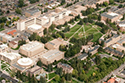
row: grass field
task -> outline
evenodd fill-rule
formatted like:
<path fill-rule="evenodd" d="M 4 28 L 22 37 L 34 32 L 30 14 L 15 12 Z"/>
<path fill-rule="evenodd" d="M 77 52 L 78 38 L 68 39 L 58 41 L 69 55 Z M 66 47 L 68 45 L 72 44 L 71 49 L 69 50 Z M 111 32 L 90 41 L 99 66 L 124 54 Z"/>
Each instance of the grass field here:
<path fill-rule="evenodd" d="M 98 32 L 99 33 L 95 33 L 94 36 L 94 37 L 92 41 L 92 42 L 96 42 L 102 35 L 102 34 Z"/>
<path fill-rule="evenodd" d="M 54 73 L 50 73 L 49 75 L 49 79 L 53 78 L 53 77 L 57 75 Z"/>
<path fill-rule="evenodd" d="M 81 26 L 81 25 L 76 24 L 75 26 L 71 28 L 69 32 L 65 33 L 65 36 L 68 38 L 74 34 Z"/>
<path fill-rule="evenodd" d="M 84 24 L 84 27 L 80 29 L 79 29 L 81 26 L 82 25 L 76 24 L 75 26 L 71 28 L 69 32 L 65 33 L 65 36 L 68 38 L 70 38 L 78 29 L 80 30 L 73 36 L 78 39 L 86 37 L 86 39 L 89 35 L 93 34 L 94 36 L 94 37 L 92 41 L 92 42 L 96 42 L 102 35 L 102 33 L 100 33 L 101 28 L 95 25 L 89 24 Z"/>

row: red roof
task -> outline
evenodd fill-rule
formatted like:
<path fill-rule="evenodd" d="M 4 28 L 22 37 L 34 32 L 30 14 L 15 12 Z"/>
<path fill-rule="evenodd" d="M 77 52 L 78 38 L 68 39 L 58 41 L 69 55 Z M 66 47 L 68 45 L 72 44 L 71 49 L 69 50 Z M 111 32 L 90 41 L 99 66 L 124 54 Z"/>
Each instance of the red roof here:
<path fill-rule="evenodd" d="M 109 79 L 107 83 L 115 83 L 115 79 L 114 78 L 110 78 L 112 79 Z"/>
<path fill-rule="evenodd" d="M 13 30 L 7 33 L 9 35 L 13 35 L 16 31 L 17 30 Z"/>

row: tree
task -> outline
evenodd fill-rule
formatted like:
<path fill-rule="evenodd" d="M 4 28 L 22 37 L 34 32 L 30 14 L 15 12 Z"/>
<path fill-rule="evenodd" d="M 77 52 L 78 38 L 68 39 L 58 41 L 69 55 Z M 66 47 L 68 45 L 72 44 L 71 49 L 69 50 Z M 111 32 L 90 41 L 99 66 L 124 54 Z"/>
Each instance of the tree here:
<path fill-rule="evenodd" d="M 42 67 L 43 64 L 42 63 L 40 59 L 37 63 L 38 66 Z"/>
<path fill-rule="evenodd" d="M 23 14 L 21 13 L 22 11 L 18 8 L 14 11 L 18 14 Z"/>
<path fill-rule="evenodd" d="M 65 78 L 63 76 L 60 81 L 60 83 L 65 83 Z"/>
<path fill-rule="evenodd" d="M 44 32 L 44 35 L 47 34 L 47 28 L 45 28 L 43 32 Z"/>
<path fill-rule="evenodd" d="M 104 6 L 108 6 L 108 3 L 106 2 L 103 3 Z"/>
<path fill-rule="evenodd" d="M 47 67 L 48 72 L 51 72 L 53 70 L 52 65 L 53 64 L 49 64 Z"/>
<path fill-rule="evenodd" d="M 21 7 L 25 6 L 24 5 L 24 0 L 19 0 L 18 2 L 18 6 Z"/>
<path fill-rule="evenodd" d="M 101 15 L 99 13 L 98 20 L 101 21 Z"/>
<path fill-rule="evenodd" d="M 80 20 L 79 24 L 82 25 L 83 25 L 83 20 Z"/>
<path fill-rule="evenodd" d="M 59 82 L 58 81 L 60 80 L 60 76 L 58 75 L 55 76 L 55 81 Z"/>
<path fill-rule="evenodd" d="M 98 54 L 95 58 L 95 60 L 96 64 L 100 64 L 101 62 L 101 56 L 99 55 Z"/>
<path fill-rule="evenodd" d="M 109 0 L 110 5 L 111 4 L 114 4 L 114 0 Z"/>
<path fill-rule="evenodd" d="M 9 14 L 10 12 L 8 9 L 6 13 Z"/>
<path fill-rule="evenodd" d="M 38 83 L 46 83 L 46 79 L 45 78 L 41 76 L 40 78 L 40 82 Z"/>
<path fill-rule="evenodd" d="M 71 81 L 72 79 L 72 74 L 71 73 L 67 73 L 65 76 L 65 78 L 67 81 Z"/>

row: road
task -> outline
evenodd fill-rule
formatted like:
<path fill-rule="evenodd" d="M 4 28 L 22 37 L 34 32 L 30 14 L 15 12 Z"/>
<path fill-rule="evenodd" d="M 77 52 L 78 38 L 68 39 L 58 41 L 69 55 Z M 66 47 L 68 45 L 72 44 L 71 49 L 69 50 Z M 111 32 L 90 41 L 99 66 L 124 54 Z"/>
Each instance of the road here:
<path fill-rule="evenodd" d="M 107 80 L 107 78 L 111 77 L 112 74 L 120 76 L 119 75 L 119 73 L 118 75 L 119 70 L 123 69 L 125 67 L 125 63 L 120 66 L 120 67 L 113 71 L 109 74 L 99 81 L 96 83 L 99 83 L 103 82 Z"/>

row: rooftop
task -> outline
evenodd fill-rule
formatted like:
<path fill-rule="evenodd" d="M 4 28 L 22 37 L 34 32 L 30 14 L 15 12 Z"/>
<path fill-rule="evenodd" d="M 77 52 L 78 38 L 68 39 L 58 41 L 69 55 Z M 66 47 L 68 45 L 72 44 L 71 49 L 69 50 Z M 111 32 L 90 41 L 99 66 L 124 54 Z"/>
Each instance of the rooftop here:
<path fill-rule="evenodd" d="M 78 59 L 81 59 L 89 55 L 85 53 L 81 54 L 83 55 L 78 56 Z"/>
<path fill-rule="evenodd" d="M 49 50 L 49 51 L 43 54 L 42 57 L 49 61 L 52 60 L 58 56 L 61 56 L 59 55 L 63 54 L 63 52 L 56 50 Z"/>
<path fill-rule="evenodd" d="M 26 12 L 31 14 L 32 15 L 40 11 L 38 10 L 40 9 L 33 8 L 26 11 Z"/>
<path fill-rule="evenodd" d="M 112 13 L 105 12 L 100 15 L 108 18 L 111 19 L 113 19 L 115 16 L 116 18 L 119 14 L 111 12 Z"/>
<path fill-rule="evenodd" d="M 12 53 L 3 52 L 5 53 L 0 53 L 0 55 L 4 56 L 5 57 L 10 59 L 11 60 L 17 59 L 18 58 L 22 56 L 20 54 L 11 52 Z"/>
<path fill-rule="evenodd" d="M 41 46 L 44 47 L 44 44 L 41 43 L 37 41 L 34 41 L 30 42 L 21 46 L 22 49 L 29 51 L 33 50 L 37 48 L 39 47 L 37 46 Z"/>
<path fill-rule="evenodd" d="M 57 64 L 59 65 L 63 68 L 69 69 L 69 70 L 73 69 L 70 65 L 66 64 L 60 62 L 60 63 Z"/>
<path fill-rule="evenodd" d="M 42 26 L 35 24 L 28 26 L 28 29 L 37 30 L 41 28 L 42 28 Z"/>

